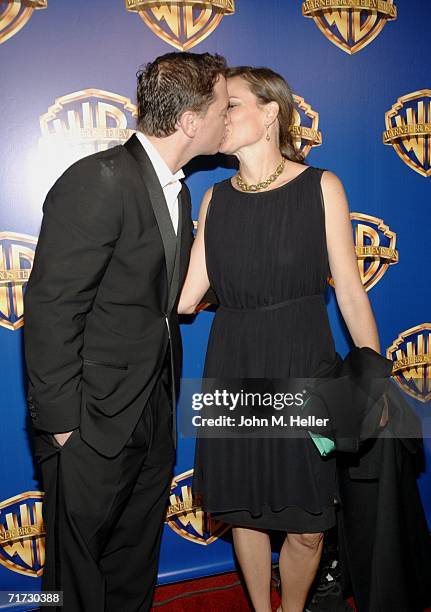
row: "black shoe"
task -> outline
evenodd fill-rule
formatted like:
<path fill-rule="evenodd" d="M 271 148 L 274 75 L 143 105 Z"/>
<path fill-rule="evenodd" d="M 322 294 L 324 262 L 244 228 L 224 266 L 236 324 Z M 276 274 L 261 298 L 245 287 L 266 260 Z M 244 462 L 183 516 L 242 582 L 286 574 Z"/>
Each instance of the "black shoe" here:
<path fill-rule="evenodd" d="M 345 600 L 342 594 L 340 583 L 340 573 L 339 564 L 337 559 L 333 559 L 332 561 L 328 560 L 320 568 L 312 589 L 304 612 L 352 612 L 352 608 Z"/>

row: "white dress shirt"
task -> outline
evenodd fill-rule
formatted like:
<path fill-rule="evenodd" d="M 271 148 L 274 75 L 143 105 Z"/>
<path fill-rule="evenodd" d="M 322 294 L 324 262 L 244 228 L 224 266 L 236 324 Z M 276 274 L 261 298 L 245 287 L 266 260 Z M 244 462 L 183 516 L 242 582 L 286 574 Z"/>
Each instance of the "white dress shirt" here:
<path fill-rule="evenodd" d="M 152 142 L 140 131 L 136 131 L 136 135 L 140 141 L 151 161 L 160 183 L 163 190 L 175 233 L 177 234 L 178 230 L 178 196 L 182 187 L 180 179 L 185 176 L 182 168 L 173 174 Z"/>

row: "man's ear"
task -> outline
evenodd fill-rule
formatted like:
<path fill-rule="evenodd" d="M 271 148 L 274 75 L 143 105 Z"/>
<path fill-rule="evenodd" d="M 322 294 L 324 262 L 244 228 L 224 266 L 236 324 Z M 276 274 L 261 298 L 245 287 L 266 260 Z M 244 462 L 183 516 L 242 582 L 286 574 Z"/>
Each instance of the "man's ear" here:
<path fill-rule="evenodd" d="M 179 126 L 185 134 L 187 136 L 190 138 L 194 138 L 196 134 L 197 128 L 197 114 L 193 111 L 185 111 L 180 117 L 178 123 Z"/>

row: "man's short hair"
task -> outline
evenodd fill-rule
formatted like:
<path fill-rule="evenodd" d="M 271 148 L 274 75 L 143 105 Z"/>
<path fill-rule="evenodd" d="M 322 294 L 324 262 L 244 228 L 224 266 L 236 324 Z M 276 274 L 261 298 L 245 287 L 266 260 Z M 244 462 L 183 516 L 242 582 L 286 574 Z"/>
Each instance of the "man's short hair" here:
<path fill-rule="evenodd" d="M 225 58 L 217 54 L 204 53 L 200 54 L 184 52 L 173 52 L 160 56 L 137 72 L 137 83 L 138 129 L 149 135 L 157 137 L 165 137 L 175 133 L 180 116 L 188 109 L 204 115 L 214 99 L 214 87 L 220 74 L 224 74 L 227 67 Z"/>

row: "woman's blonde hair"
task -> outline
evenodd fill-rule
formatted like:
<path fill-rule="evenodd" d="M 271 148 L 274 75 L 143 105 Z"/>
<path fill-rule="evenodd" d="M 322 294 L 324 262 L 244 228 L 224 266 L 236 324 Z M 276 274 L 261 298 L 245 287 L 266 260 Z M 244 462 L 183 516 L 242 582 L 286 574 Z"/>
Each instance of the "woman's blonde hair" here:
<path fill-rule="evenodd" d="M 281 154 L 289 160 L 304 164 L 304 157 L 302 153 L 296 149 L 291 129 L 293 124 L 294 102 L 292 91 L 289 85 L 283 77 L 269 68 L 262 67 L 238 66 L 240 67 L 228 68 L 225 73 L 226 78 L 241 77 L 246 81 L 250 89 L 258 100 L 260 104 L 267 104 L 274 101 L 278 103 L 279 107 L 278 121 L 279 123 L 279 146 Z"/>

